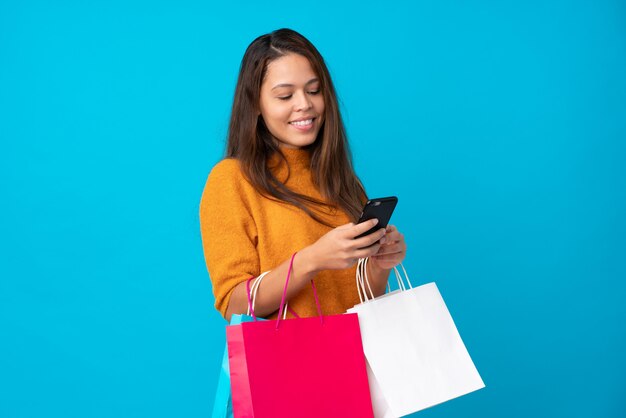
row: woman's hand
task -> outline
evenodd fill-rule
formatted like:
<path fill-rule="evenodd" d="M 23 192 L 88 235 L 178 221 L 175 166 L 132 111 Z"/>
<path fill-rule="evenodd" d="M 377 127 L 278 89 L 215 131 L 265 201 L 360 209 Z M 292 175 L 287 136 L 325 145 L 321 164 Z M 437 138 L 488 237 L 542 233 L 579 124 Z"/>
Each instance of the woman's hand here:
<path fill-rule="evenodd" d="M 306 258 L 309 264 L 307 271 L 333 270 L 349 268 L 357 262 L 359 258 L 371 257 L 380 252 L 381 244 L 379 241 L 385 242 L 384 236 L 388 232 L 382 228 L 366 236 L 357 239 L 355 238 L 361 234 L 368 231 L 378 223 L 378 219 L 374 219 L 358 224 L 351 223 L 340 226 L 328 232 L 312 245 L 302 250 L 299 254 L 300 259 Z"/>
<path fill-rule="evenodd" d="M 388 270 L 396 266 L 402 262 L 406 255 L 406 245 L 403 234 L 400 233 L 395 226 L 389 225 L 386 229 L 386 235 L 384 241 L 376 253 L 370 257 L 369 263 L 373 263 L 373 266 L 381 270 Z"/>

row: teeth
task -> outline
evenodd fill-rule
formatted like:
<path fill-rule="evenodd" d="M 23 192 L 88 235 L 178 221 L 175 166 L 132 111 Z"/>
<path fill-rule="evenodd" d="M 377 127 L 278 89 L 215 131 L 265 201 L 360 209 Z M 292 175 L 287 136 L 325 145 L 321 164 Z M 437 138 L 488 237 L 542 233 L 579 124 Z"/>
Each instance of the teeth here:
<path fill-rule="evenodd" d="M 312 124 L 313 119 L 310 119 L 306 120 L 290 122 L 290 124 L 301 126 L 304 126 Z"/>

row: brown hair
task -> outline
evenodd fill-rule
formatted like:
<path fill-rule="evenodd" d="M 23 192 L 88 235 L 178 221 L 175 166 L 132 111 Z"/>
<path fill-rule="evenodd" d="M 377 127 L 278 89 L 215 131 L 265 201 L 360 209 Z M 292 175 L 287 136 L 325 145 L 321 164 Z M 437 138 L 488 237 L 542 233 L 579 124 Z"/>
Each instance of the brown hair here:
<path fill-rule="evenodd" d="M 339 109 L 335 90 L 328 70 L 320 53 L 304 36 L 290 29 L 280 29 L 255 39 L 248 47 L 242 60 L 233 103 L 229 128 L 226 156 L 239 160 L 244 174 L 253 186 L 266 197 L 290 203 L 303 210 L 314 219 L 327 225 L 311 208 L 323 209 L 329 206 L 343 209 L 355 223 L 366 198 L 365 191 L 353 168 L 345 130 Z M 267 158 L 275 153 L 286 161 L 277 143 L 268 130 L 259 113 L 260 91 L 269 63 L 292 52 L 306 57 L 320 80 L 320 88 L 325 102 L 324 122 L 314 143 L 307 147 L 311 154 L 311 168 L 313 180 L 326 202 L 297 193 L 289 189 L 272 174 L 266 163 Z"/>

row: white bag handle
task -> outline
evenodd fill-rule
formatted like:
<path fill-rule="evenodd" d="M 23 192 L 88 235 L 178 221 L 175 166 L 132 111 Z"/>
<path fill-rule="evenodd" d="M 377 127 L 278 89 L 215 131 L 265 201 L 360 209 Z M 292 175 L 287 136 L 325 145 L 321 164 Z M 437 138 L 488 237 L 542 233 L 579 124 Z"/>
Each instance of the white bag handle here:
<path fill-rule="evenodd" d="M 264 278 L 270 271 L 266 271 L 258 276 L 252 283 L 250 292 L 251 294 L 251 301 L 252 311 L 254 311 L 255 307 L 256 295 L 261 283 Z M 283 315 L 283 319 L 287 319 L 286 318 L 288 304 L 287 302 Z M 250 305 L 248 305 L 247 314 L 249 317 L 251 313 Z"/>
<path fill-rule="evenodd" d="M 367 275 L 367 265 L 370 258 L 362 258 L 357 261 L 356 280 L 357 290 L 359 297 L 361 303 L 370 299 L 367 294 L 365 286 L 366 282 L 370 292 L 372 300 L 374 297 L 373 292 L 369 283 Z"/>
<path fill-rule="evenodd" d="M 251 307 L 250 304 L 248 305 L 247 314 L 249 317 L 251 314 L 251 309 L 250 309 L 252 306 L 252 311 L 254 311 L 255 304 L 256 300 L 256 295 L 261 282 L 265 276 L 270 272 L 266 271 L 253 280 L 251 287 L 250 293 L 251 295 Z"/>
<path fill-rule="evenodd" d="M 356 278 L 357 291 L 361 303 L 366 302 L 375 298 L 369 280 L 367 270 L 367 265 L 369 261 L 369 257 L 365 258 L 359 259 L 357 263 Z M 404 282 L 403 278 L 396 265 L 393 268 L 400 291 L 406 291 L 407 287 Z M 409 289 L 413 288 L 408 275 L 404 266 L 400 262 L 400 266 L 404 274 Z M 387 285 L 387 292 L 390 292 L 390 287 L 388 282 Z M 367 290 L 369 290 L 369 295 L 368 297 Z"/>

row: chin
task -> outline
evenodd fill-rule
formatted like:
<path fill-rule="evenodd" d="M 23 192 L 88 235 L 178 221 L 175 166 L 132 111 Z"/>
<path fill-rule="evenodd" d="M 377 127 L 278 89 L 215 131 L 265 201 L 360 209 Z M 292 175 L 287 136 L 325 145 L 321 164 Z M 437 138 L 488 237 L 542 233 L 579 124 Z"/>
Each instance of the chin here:
<path fill-rule="evenodd" d="M 316 141 L 317 137 L 317 135 L 315 135 L 315 136 L 307 138 L 296 138 L 287 140 L 287 141 L 283 140 L 279 140 L 279 142 L 286 146 L 293 148 L 303 148 L 311 145 Z"/>

